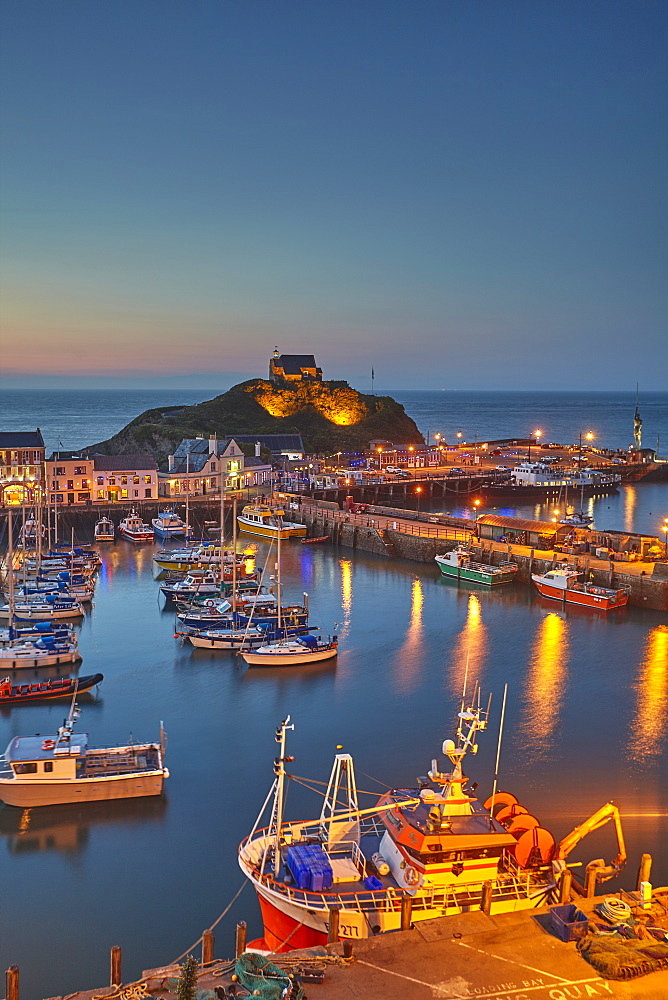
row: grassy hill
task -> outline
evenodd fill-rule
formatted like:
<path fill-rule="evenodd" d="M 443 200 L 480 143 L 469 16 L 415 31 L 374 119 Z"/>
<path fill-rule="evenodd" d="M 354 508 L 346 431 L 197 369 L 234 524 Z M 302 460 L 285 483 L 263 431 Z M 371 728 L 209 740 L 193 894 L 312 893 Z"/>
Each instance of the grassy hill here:
<path fill-rule="evenodd" d="M 361 394 L 343 382 L 301 382 L 279 388 L 264 379 L 254 379 L 237 385 L 213 399 L 188 407 L 163 407 L 145 411 L 110 439 L 87 447 L 84 452 L 108 454 L 152 454 L 162 468 L 166 468 L 167 459 L 182 439 L 215 434 L 220 438 L 237 434 L 253 434 L 301 433 L 308 453 L 317 454 L 366 450 L 371 439 L 386 439 L 400 444 L 423 443 L 423 438 L 414 422 L 405 412 L 403 406 L 390 397 Z"/>

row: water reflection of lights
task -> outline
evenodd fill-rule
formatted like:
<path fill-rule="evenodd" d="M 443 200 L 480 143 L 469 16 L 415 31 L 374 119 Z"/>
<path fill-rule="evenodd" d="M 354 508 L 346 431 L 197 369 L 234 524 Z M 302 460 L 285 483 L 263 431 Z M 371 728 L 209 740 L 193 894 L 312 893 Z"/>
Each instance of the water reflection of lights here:
<path fill-rule="evenodd" d="M 487 647 L 487 631 L 482 619 L 482 607 L 478 595 L 471 593 L 468 598 L 467 615 L 465 624 L 454 647 L 450 677 L 451 687 L 455 693 L 460 694 L 463 689 L 464 677 L 468 675 L 467 685 L 473 681 L 480 680 Z"/>
<path fill-rule="evenodd" d="M 349 632 L 351 620 L 352 602 L 352 561 L 348 559 L 341 559 L 339 563 L 341 572 L 341 605 L 343 614 L 341 626 L 339 634 L 341 638 L 345 638 Z"/>
<path fill-rule="evenodd" d="M 561 703 L 564 693 L 567 676 L 565 668 L 569 657 L 568 625 L 557 613 L 549 613 L 541 621 L 532 653 L 527 676 L 526 703 L 524 725 L 530 739 L 544 745 L 555 729 L 559 721 Z"/>
<path fill-rule="evenodd" d="M 635 486 L 625 486 L 624 491 L 624 501 L 623 505 L 624 519 L 624 530 L 630 532 L 634 532 L 634 520 L 637 501 L 637 490 Z"/>
<path fill-rule="evenodd" d="M 668 626 L 661 625 L 652 630 L 648 636 L 636 686 L 637 703 L 635 720 L 632 727 L 629 751 L 632 758 L 640 760 L 660 753 L 662 740 L 665 738 L 668 721 Z"/>
<path fill-rule="evenodd" d="M 422 616 L 424 597 L 421 580 L 417 577 L 412 583 L 410 617 L 404 643 L 399 650 L 395 659 L 397 688 L 404 693 L 408 693 L 413 690 L 421 668 L 424 637 Z"/>

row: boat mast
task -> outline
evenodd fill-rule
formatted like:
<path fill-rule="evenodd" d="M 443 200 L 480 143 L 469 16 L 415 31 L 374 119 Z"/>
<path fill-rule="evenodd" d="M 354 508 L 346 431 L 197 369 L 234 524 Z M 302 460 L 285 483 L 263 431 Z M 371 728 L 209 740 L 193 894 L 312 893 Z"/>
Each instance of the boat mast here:
<path fill-rule="evenodd" d="M 14 594 L 15 583 L 14 578 L 14 560 L 13 537 L 13 517 L 11 508 L 8 508 L 8 555 L 9 615 L 9 622 L 8 620 L 10 645 L 13 646 L 14 631 L 13 627 L 14 609 L 14 603 L 15 599 Z"/>
<path fill-rule="evenodd" d="M 508 685 L 504 685 L 504 691 L 501 714 L 495 769 L 490 809 L 490 818 L 492 819 L 493 815 L 497 786 L 501 746 L 504 721 Z"/>
<path fill-rule="evenodd" d="M 233 501 L 233 554 L 232 577 L 232 609 L 233 617 L 236 613 L 236 600 L 237 578 L 237 497 L 235 493 Z M 224 580 L 223 556 L 221 551 L 221 580 Z M 236 623 L 234 616 L 233 619 Z"/>
<path fill-rule="evenodd" d="M 222 580 L 223 568 L 224 544 L 224 466 L 223 457 L 221 454 L 220 459 L 220 547 L 221 569 L 221 578 Z"/>
<path fill-rule="evenodd" d="M 282 620 L 281 601 L 282 597 L 281 592 L 281 545 L 282 523 L 282 517 L 277 515 L 278 526 L 277 541 L 277 590 L 278 610 L 277 625 L 280 641 L 280 633 L 282 625 Z"/>
<path fill-rule="evenodd" d="M 294 724 L 290 724 L 290 716 L 289 714 L 276 730 L 276 740 L 280 745 L 280 754 L 274 763 L 276 779 L 276 794 L 274 808 L 275 836 L 274 859 L 274 876 L 279 877 L 281 866 L 281 853 L 280 849 L 281 829 L 283 820 L 285 763 L 293 761 L 294 757 L 285 755 L 286 741 L 286 733 L 288 729 L 294 730 Z"/>
<path fill-rule="evenodd" d="M 189 488 L 190 484 L 189 477 L 189 452 L 186 453 L 186 480 L 188 487 L 186 494 L 186 502 L 185 506 L 186 520 L 186 529 L 185 534 L 186 542 L 188 541 L 190 532 L 189 529 L 189 495 L 190 491 Z"/>

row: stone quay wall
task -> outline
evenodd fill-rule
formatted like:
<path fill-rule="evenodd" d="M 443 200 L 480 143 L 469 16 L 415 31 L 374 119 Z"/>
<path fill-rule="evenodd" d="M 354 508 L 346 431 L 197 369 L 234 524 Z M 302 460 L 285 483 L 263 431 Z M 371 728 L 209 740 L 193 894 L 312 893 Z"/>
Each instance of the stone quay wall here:
<path fill-rule="evenodd" d="M 391 558 L 400 558 L 433 565 L 434 557 L 455 547 L 459 543 L 450 539 L 441 539 L 372 526 L 370 519 L 365 523 L 347 522 L 341 515 L 324 508 L 314 512 L 290 510 L 290 519 L 307 524 L 309 537 L 329 536 L 333 544 Z M 668 611 L 668 566 L 660 563 L 654 564 L 653 572 L 620 572 L 620 564 L 583 555 L 569 557 L 569 562 L 584 573 L 586 579 L 605 587 L 629 587 L 629 604 L 661 611 Z M 548 553 L 519 546 L 500 545 L 486 540 L 476 545 L 476 560 L 497 566 L 511 559 L 518 565 L 517 579 L 522 583 L 531 586 L 531 573 L 544 573 L 565 557 L 560 553 Z"/>

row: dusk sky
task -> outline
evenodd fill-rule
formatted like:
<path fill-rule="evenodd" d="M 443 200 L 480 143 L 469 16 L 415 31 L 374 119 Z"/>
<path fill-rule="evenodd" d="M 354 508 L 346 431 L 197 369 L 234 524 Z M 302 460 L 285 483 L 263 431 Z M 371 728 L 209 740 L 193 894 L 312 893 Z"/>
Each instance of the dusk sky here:
<path fill-rule="evenodd" d="M 435 0 L 272 0 L 5 0 L 0 8 L 2 275 L 2 367 L 6 383 L 25 374 L 178 376 L 182 383 L 210 385 L 212 374 L 226 373 L 229 382 L 264 374 L 275 343 L 285 353 L 314 353 L 327 378 L 344 378 L 364 390 L 374 367 L 377 387 L 446 388 L 664 389 L 668 384 L 666 317 L 666 66 L 668 6 L 665 1 Z"/>

